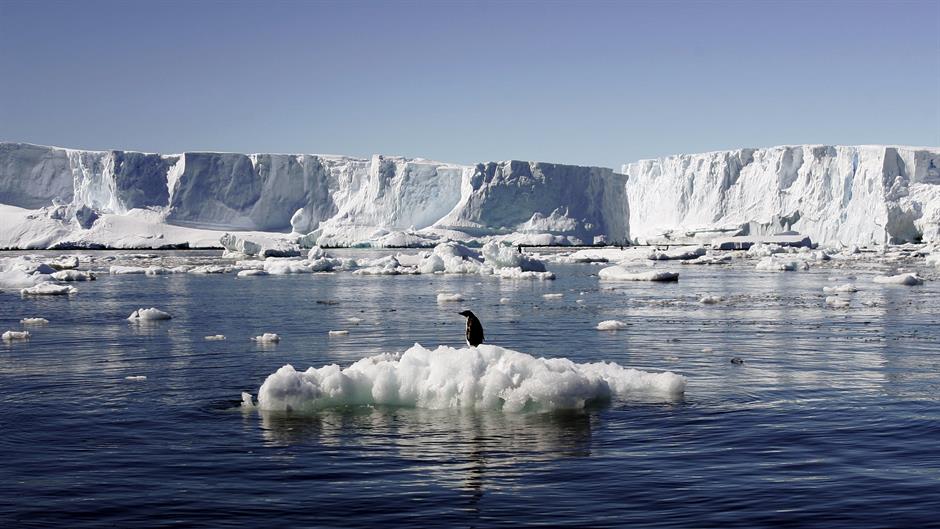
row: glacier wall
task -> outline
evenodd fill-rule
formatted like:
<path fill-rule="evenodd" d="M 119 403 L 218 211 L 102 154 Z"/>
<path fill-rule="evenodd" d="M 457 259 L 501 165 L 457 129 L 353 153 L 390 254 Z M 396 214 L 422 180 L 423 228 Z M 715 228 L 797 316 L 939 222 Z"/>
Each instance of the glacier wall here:
<path fill-rule="evenodd" d="M 123 214 L 141 208 L 160 212 L 160 219 L 168 224 L 203 229 L 277 231 L 331 236 L 333 241 L 355 242 L 395 230 L 442 230 L 480 236 L 523 232 L 558 235 L 572 242 L 591 242 L 598 236 L 617 243 L 629 239 L 624 177 L 609 169 L 517 161 L 464 165 L 377 155 L 369 159 L 322 155 L 210 153 L 191 152 L 167 155 L 120 151 L 85 151 L 18 143 L 0 143 L 0 203 L 33 210 L 56 204 L 65 204 L 75 209 L 85 206 L 101 213 Z"/>
<path fill-rule="evenodd" d="M 630 206 L 629 227 L 634 239 L 656 240 L 666 234 L 675 237 L 700 231 L 726 229 L 733 232 L 757 234 L 793 229 L 820 242 L 868 245 L 922 240 L 937 241 L 940 203 L 936 202 L 940 187 L 940 149 L 881 146 L 829 146 L 808 145 L 753 149 L 745 149 L 675 156 L 626 164 L 621 171 L 629 177 L 625 190 Z"/>

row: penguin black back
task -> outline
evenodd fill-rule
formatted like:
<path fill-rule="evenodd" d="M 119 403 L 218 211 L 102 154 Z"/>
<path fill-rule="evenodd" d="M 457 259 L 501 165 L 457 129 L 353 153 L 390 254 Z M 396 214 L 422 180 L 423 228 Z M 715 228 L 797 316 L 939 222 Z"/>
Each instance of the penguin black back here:
<path fill-rule="evenodd" d="M 459 313 L 461 315 L 467 317 L 466 334 L 466 340 L 469 346 L 475 347 L 481 344 L 484 340 L 484 334 L 482 325 L 477 317 L 470 310 L 466 310 Z"/>

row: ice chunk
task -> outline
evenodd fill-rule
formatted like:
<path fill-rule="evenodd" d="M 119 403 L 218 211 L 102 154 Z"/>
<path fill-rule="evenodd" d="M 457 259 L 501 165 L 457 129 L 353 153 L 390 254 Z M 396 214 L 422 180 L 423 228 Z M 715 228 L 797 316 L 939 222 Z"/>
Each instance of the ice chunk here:
<path fill-rule="evenodd" d="M 542 272 L 546 271 L 544 263 L 536 259 L 522 253 L 515 248 L 499 244 L 495 242 L 489 242 L 482 247 L 482 252 L 485 264 L 497 269 L 502 268 L 518 268 L 522 271 Z"/>
<path fill-rule="evenodd" d="M 666 251 L 662 251 L 655 249 L 649 254 L 648 259 L 653 260 L 691 260 L 706 255 L 707 249 L 701 246 L 689 248 L 681 247 Z"/>
<path fill-rule="evenodd" d="M 28 340 L 30 337 L 29 331 L 11 331 L 13 330 L 4 332 L 0 338 L 3 341 L 7 342 L 24 340 Z"/>
<path fill-rule="evenodd" d="M 127 319 L 130 321 L 145 321 L 168 320 L 172 318 L 170 314 L 155 308 L 143 309 L 145 308 L 139 308 L 132 313 Z"/>
<path fill-rule="evenodd" d="M 355 325 L 357 325 L 365 321 L 361 318 L 355 317 L 349 317 L 347 320 L 350 324 Z"/>
<path fill-rule="evenodd" d="M 910 286 L 921 285 L 924 283 L 924 279 L 919 276 L 915 273 L 904 273 L 892 276 L 877 276 L 873 278 L 874 282 L 884 284 L 894 284 Z"/>
<path fill-rule="evenodd" d="M 91 272 L 74 270 L 70 269 L 65 269 L 51 274 L 54 279 L 60 281 L 91 281 L 96 279 L 96 276 Z"/>
<path fill-rule="evenodd" d="M 598 273 L 600 279 L 607 280 L 636 281 L 673 282 L 678 280 L 679 276 L 678 272 L 661 271 L 633 272 L 620 265 L 613 266 L 601 269 Z"/>
<path fill-rule="evenodd" d="M 507 267 L 505 268 L 499 268 L 495 271 L 498 277 L 505 279 L 522 279 L 547 280 L 554 280 L 556 277 L 553 272 L 545 271 L 541 272 L 535 271 L 525 271 L 517 267 Z"/>
<path fill-rule="evenodd" d="M 724 300 L 721 296 L 711 295 L 707 294 L 700 297 L 699 302 L 703 304 L 715 304 L 719 303 Z"/>
<path fill-rule="evenodd" d="M 108 272 L 112 275 L 123 275 L 142 274 L 146 274 L 147 269 L 143 267 L 133 266 L 115 265 L 111 265 Z"/>
<path fill-rule="evenodd" d="M 74 269 L 78 268 L 80 264 L 78 256 L 63 256 L 58 259 L 50 263 L 49 263 L 51 267 L 57 270 L 63 270 Z"/>
<path fill-rule="evenodd" d="M 566 358 L 537 358 L 527 354 L 491 345 L 457 349 L 441 345 L 433 351 L 416 344 L 403 353 L 379 355 L 362 359 L 346 368 L 334 364 L 299 372 L 290 365 L 285 365 L 267 378 L 258 391 L 258 407 L 263 410 L 278 411 L 311 412 L 326 408 L 362 405 L 391 405 L 427 408 L 500 409 L 511 412 L 576 409 L 615 397 L 674 399 L 683 395 L 686 384 L 685 377 L 670 372 L 649 373 L 606 362 L 578 364 Z"/>
<path fill-rule="evenodd" d="M 507 297 L 503 297 L 498 301 L 502 304 L 506 304 L 511 302 L 511 299 Z"/>
<path fill-rule="evenodd" d="M 269 275 L 270 274 L 264 270 L 252 269 L 247 270 L 242 270 L 237 273 L 235 277 L 263 276 Z"/>
<path fill-rule="evenodd" d="M 439 303 L 444 302 L 457 302 L 464 301 L 464 297 L 458 293 L 439 293 L 437 296 L 437 300 Z"/>
<path fill-rule="evenodd" d="M 204 340 L 209 341 L 219 341 L 226 340 L 226 336 L 221 334 L 217 334 L 215 335 L 209 335 L 204 337 Z"/>
<path fill-rule="evenodd" d="M 274 333 L 265 333 L 261 335 L 250 339 L 254 341 L 260 343 L 276 343 L 280 341 L 280 337 Z"/>
<path fill-rule="evenodd" d="M 126 375 L 125 380 L 132 381 L 143 381 L 147 380 L 147 376 L 143 375 L 130 375 L 132 376 L 127 376 Z"/>
<path fill-rule="evenodd" d="M 46 318 L 38 317 L 28 317 L 20 320 L 20 323 L 24 325 L 42 325 L 50 323 Z"/>
<path fill-rule="evenodd" d="M 606 320 L 598 323 L 596 327 L 597 330 L 606 331 L 618 330 L 626 328 L 628 326 L 625 322 L 618 320 Z"/>
<path fill-rule="evenodd" d="M 74 287 L 67 285 L 61 285 L 45 282 L 36 285 L 32 287 L 21 289 L 21 295 L 26 296 L 55 295 L 70 295 L 75 294 L 79 291 Z"/>
<path fill-rule="evenodd" d="M 784 260 L 773 257 L 767 257 L 758 262 L 754 269 L 761 271 L 793 271 L 808 270 L 809 266 L 807 262 L 799 260 Z"/>
<path fill-rule="evenodd" d="M 563 293 L 547 293 L 542 295 L 543 298 L 548 299 L 560 299 L 563 297 Z"/>
<path fill-rule="evenodd" d="M 853 293 L 858 291 L 858 288 L 854 284 L 849 283 L 833 287 L 823 287 L 823 292 L 828 293 Z"/>
<path fill-rule="evenodd" d="M 350 331 L 346 330 L 330 330 L 328 333 L 329 336 L 339 336 L 348 335 Z"/>
<path fill-rule="evenodd" d="M 851 305 L 849 301 L 838 296 L 829 296 L 825 298 L 825 304 L 834 308 L 847 308 Z"/>

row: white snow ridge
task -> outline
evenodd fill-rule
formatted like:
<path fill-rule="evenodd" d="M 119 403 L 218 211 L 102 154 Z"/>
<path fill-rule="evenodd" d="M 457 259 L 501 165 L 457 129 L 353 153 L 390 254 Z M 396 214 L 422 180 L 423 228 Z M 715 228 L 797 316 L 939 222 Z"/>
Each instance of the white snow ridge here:
<path fill-rule="evenodd" d="M 286 364 L 267 378 L 258 391 L 257 407 L 261 410 L 307 412 L 328 408 L 355 405 L 387 405 L 429 408 L 500 409 L 511 412 L 577 409 L 615 397 L 674 399 L 685 393 L 686 377 L 669 372 L 649 373 L 606 362 L 577 364 L 565 358 L 546 359 L 492 345 L 458 349 L 442 346 L 433 351 L 416 344 L 403 353 L 388 353 L 364 358 L 346 368 L 333 364 L 301 372 Z M 253 406 L 250 398 L 243 398 L 246 407 Z"/>

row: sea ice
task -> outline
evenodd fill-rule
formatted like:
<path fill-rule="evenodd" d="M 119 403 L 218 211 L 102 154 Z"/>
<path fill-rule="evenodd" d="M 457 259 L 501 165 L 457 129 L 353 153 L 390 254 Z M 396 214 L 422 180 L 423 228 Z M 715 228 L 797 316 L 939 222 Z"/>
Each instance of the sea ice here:
<path fill-rule="evenodd" d="M 44 282 L 28 288 L 21 289 L 21 295 L 26 296 L 55 295 L 69 295 L 78 293 L 78 289 L 69 285 L 60 285 L 48 282 Z"/>
<path fill-rule="evenodd" d="M 439 303 L 444 302 L 457 302 L 464 301 L 464 297 L 458 293 L 439 293 L 437 296 L 437 300 Z"/>
<path fill-rule="evenodd" d="M 703 304 L 715 304 L 719 303 L 724 300 L 721 296 L 711 295 L 707 294 L 700 297 L 699 302 Z"/>
<path fill-rule="evenodd" d="M 145 321 L 168 320 L 172 318 L 170 314 L 155 308 L 143 309 L 145 308 L 139 308 L 132 313 L 127 319 L 130 321 Z"/>
<path fill-rule="evenodd" d="M 247 270 L 242 270 L 237 273 L 235 277 L 263 276 L 269 275 L 270 274 L 264 270 L 252 269 Z"/>
<path fill-rule="evenodd" d="M 792 271 L 809 270 L 809 265 L 805 261 L 797 260 L 783 260 L 772 256 L 762 259 L 754 268 L 759 271 Z"/>
<path fill-rule="evenodd" d="M 847 300 L 838 296 L 827 296 L 825 299 L 825 304 L 834 308 L 847 308 L 850 306 L 850 302 Z"/>
<path fill-rule="evenodd" d="M 339 336 L 348 335 L 350 331 L 346 330 L 330 330 L 328 333 L 329 336 Z"/>
<path fill-rule="evenodd" d="M 29 331 L 14 331 L 10 330 L 3 333 L 0 339 L 7 342 L 23 340 L 27 340 L 31 337 Z"/>
<path fill-rule="evenodd" d="M 601 269 L 598 273 L 600 279 L 607 280 L 638 281 L 671 282 L 678 281 L 679 275 L 677 272 L 662 271 L 633 272 L 620 265 L 613 266 Z"/>
<path fill-rule="evenodd" d="M 626 328 L 628 326 L 625 322 L 617 320 L 605 320 L 597 324 L 596 329 L 598 330 L 605 331 L 618 330 Z"/>
<path fill-rule="evenodd" d="M 39 317 L 28 317 L 20 320 L 20 323 L 24 325 L 41 325 L 48 324 L 49 320 L 45 318 Z"/>
<path fill-rule="evenodd" d="M 433 351 L 416 344 L 403 353 L 386 353 L 362 359 L 346 368 L 334 364 L 299 372 L 288 364 L 269 375 L 258 391 L 257 407 L 263 410 L 309 412 L 326 408 L 362 405 L 391 405 L 427 408 L 500 409 L 509 412 L 579 409 L 590 403 L 608 400 L 613 397 L 649 397 L 675 399 L 685 392 L 686 378 L 671 372 L 649 373 L 606 362 L 577 364 L 566 358 L 537 358 L 527 354 L 491 345 L 457 349 L 441 345 Z"/>
<path fill-rule="evenodd" d="M 853 293 L 858 291 L 858 288 L 854 284 L 849 283 L 833 287 L 823 287 L 823 292 L 828 293 Z"/>
<path fill-rule="evenodd" d="M 877 283 L 886 284 L 894 284 L 910 286 L 921 285 L 924 283 L 924 279 L 919 276 L 915 273 L 904 273 L 892 276 L 877 276 L 872 280 Z"/>
<path fill-rule="evenodd" d="M 251 338 L 251 340 L 260 343 L 276 343 L 280 341 L 280 337 L 274 333 L 265 333 L 261 335 Z"/>
<path fill-rule="evenodd" d="M 548 294 L 543 294 L 542 297 L 546 299 L 560 299 L 563 297 L 563 293 L 546 293 Z"/>
<path fill-rule="evenodd" d="M 143 381 L 147 380 L 147 376 L 143 375 L 130 375 L 132 376 L 127 376 L 126 375 L 125 380 L 132 381 Z"/>
<path fill-rule="evenodd" d="M 209 335 L 204 337 L 204 340 L 209 341 L 219 341 L 226 340 L 226 336 L 221 334 L 217 334 L 215 335 Z"/>
<path fill-rule="evenodd" d="M 92 272 L 69 269 L 63 269 L 50 275 L 56 280 L 61 281 L 91 281 L 96 279 L 96 277 Z"/>

